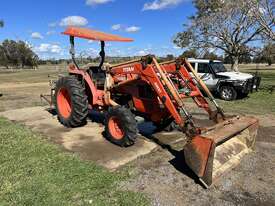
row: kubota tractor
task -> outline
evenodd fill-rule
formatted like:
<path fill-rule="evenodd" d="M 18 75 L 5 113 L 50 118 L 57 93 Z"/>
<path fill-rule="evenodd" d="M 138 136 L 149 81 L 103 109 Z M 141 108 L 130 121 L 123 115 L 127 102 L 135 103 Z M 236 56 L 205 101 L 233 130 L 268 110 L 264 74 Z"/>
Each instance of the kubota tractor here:
<path fill-rule="evenodd" d="M 188 141 L 183 151 L 186 162 L 206 187 L 210 186 L 213 182 L 225 172 L 238 164 L 243 156 L 252 150 L 255 142 L 258 126 L 258 120 L 252 117 L 242 116 L 227 117 L 217 103 L 208 89 L 185 58 L 159 64 L 154 56 L 149 55 L 136 60 L 110 66 L 104 65 L 105 55 L 104 47 L 106 41 L 132 42 L 131 39 L 83 28 L 69 27 L 63 34 L 70 36 L 72 63 L 69 67 L 69 76 L 61 77 L 57 82 L 52 97 L 52 101 L 55 105 L 59 121 L 67 127 L 75 127 L 84 126 L 90 109 L 106 113 L 105 128 L 106 138 L 113 143 L 123 147 L 131 146 L 135 143 L 138 133 L 135 116 L 139 116 L 160 126 L 164 126 L 173 121 L 178 125 L 183 133 L 188 137 Z M 101 60 L 99 66 L 92 66 L 85 69 L 80 68 L 75 60 L 74 39 L 76 37 L 102 42 L 100 54 Z M 186 98 L 191 98 L 199 108 L 203 109 L 209 114 L 209 118 L 215 122 L 215 126 L 204 128 L 195 125 L 192 117 L 184 106 Z M 200 87 L 207 95 L 207 99 L 203 96 Z M 216 108 L 213 112 L 210 107 L 210 103 Z"/>

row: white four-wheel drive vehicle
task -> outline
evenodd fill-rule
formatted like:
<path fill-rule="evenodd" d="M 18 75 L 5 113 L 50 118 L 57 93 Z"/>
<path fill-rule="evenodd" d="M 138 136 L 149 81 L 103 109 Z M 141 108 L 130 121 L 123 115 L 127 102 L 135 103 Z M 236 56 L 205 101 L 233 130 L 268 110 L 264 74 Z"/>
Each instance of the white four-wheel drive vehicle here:
<path fill-rule="evenodd" d="M 260 77 L 254 76 L 250 74 L 246 73 L 227 71 L 225 67 L 221 61 L 214 61 L 202 59 L 192 59 L 188 59 L 188 60 L 206 84 L 211 91 L 219 95 L 221 99 L 229 101 L 234 100 L 238 97 L 244 97 L 255 90 L 257 91 L 261 81 Z"/>

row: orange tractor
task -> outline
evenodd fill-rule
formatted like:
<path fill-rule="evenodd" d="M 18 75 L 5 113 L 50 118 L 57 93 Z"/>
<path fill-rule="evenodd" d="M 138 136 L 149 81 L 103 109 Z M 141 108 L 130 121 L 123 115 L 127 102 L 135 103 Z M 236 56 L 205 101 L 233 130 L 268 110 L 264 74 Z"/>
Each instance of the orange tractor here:
<path fill-rule="evenodd" d="M 212 95 L 186 59 L 180 59 L 159 64 L 154 56 L 149 55 L 139 59 L 115 65 L 104 65 L 105 55 L 104 47 L 106 41 L 132 42 L 131 39 L 83 28 L 69 27 L 63 34 L 70 36 L 72 63 L 69 67 L 69 76 L 61 77 L 57 82 L 52 97 L 58 116 L 59 121 L 66 127 L 75 127 L 84 126 L 90 109 L 105 113 L 105 128 L 106 138 L 113 143 L 123 147 L 128 147 L 135 143 L 138 134 L 137 123 L 134 116 L 141 116 L 146 120 L 151 121 L 160 127 L 175 122 L 188 139 L 183 155 L 187 164 L 199 178 L 206 187 L 210 186 L 213 182 L 225 172 L 238 164 L 243 156 L 251 151 L 255 142 L 258 126 L 258 120 L 252 117 L 240 116 L 227 117 Z M 101 49 L 100 53 L 101 59 L 99 66 L 92 66 L 85 69 L 80 68 L 75 59 L 74 37 L 87 39 L 101 42 Z M 191 98 L 198 107 L 206 111 L 210 119 L 215 122 L 214 126 L 203 128 L 195 125 L 194 120 L 185 107 L 186 98 Z M 214 106 L 215 110 L 210 109 L 210 104 Z M 206 94 L 207 98 L 203 96 L 201 90 Z"/>

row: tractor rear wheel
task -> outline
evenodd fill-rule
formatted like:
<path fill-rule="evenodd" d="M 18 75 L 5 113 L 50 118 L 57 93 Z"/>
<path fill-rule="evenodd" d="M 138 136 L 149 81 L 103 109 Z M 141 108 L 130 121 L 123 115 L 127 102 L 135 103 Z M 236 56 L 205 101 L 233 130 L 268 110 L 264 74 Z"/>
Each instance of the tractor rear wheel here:
<path fill-rule="evenodd" d="M 74 76 L 70 76 L 66 77 L 63 77 L 58 80 L 56 84 L 55 93 L 55 106 L 58 116 L 59 121 L 65 126 L 70 128 L 82 126 L 86 124 L 86 120 L 88 115 L 88 99 L 84 88 L 79 80 Z"/>
<path fill-rule="evenodd" d="M 125 147 L 130 146 L 134 144 L 136 140 L 138 131 L 137 130 L 137 123 L 134 116 L 130 110 L 124 107 L 118 106 L 114 107 L 110 107 L 106 115 L 105 120 L 105 134 L 107 139 L 113 143 L 120 146 Z"/>

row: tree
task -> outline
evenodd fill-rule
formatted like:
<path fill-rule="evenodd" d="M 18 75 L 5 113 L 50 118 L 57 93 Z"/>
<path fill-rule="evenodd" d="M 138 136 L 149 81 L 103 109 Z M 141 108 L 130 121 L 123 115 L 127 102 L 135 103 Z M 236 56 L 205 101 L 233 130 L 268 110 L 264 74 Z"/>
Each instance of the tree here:
<path fill-rule="evenodd" d="M 251 13 L 251 8 L 249 7 L 248 0 L 241 0 L 237 1 L 229 0 L 226 1 L 222 0 L 194 0 L 193 2 L 197 11 L 195 15 L 190 17 L 190 21 L 188 25 L 184 25 L 184 31 L 177 34 L 173 42 L 178 46 L 183 48 L 188 47 L 205 50 L 209 49 L 218 49 L 222 51 L 233 60 L 232 67 L 233 70 L 238 71 L 238 64 L 241 56 L 247 53 L 248 44 L 253 41 L 259 40 L 261 37 L 262 27 L 255 23 L 249 16 Z"/>
<path fill-rule="evenodd" d="M 249 6 L 251 9 L 251 15 L 249 15 L 251 19 L 255 21 L 257 24 L 263 28 L 262 30 L 262 34 L 263 34 L 265 38 L 275 41 L 275 34 L 274 30 L 275 24 L 275 16 L 274 18 L 275 5 L 274 0 L 249 0 L 248 2 Z"/>
<path fill-rule="evenodd" d="M 206 51 L 203 56 L 203 59 L 216 60 L 220 59 L 216 54 L 212 52 Z"/>
<path fill-rule="evenodd" d="M 21 41 L 15 42 L 17 41 L 11 40 L 4 40 L 0 46 L 0 65 L 7 67 L 5 68 L 9 68 L 9 66 L 13 66 L 17 67 L 21 66 L 23 68 L 26 66 L 35 67 L 37 66 L 38 58 L 38 57 L 25 42 Z"/>
<path fill-rule="evenodd" d="M 4 56 L 6 59 L 5 63 L 6 62 L 9 64 L 4 66 L 8 67 L 10 65 L 18 67 L 19 65 L 19 54 L 20 56 L 18 49 L 17 50 L 17 45 L 16 41 L 12 40 L 4 40 L 2 44 L 3 49 L 2 51 L 4 52 Z"/>
<path fill-rule="evenodd" d="M 275 63 L 275 43 L 269 43 L 264 47 L 263 51 L 263 54 L 264 58 L 268 64 L 270 66 Z"/>
<path fill-rule="evenodd" d="M 248 53 L 243 55 L 240 57 L 240 63 L 247 64 L 251 63 L 252 61 L 251 56 L 252 55 Z"/>
<path fill-rule="evenodd" d="M 165 61 L 169 61 L 174 60 L 174 55 L 170 54 L 168 54 L 165 59 L 167 60 Z"/>
<path fill-rule="evenodd" d="M 275 43 L 268 42 L 261 51 L 259 51 L 257 56 L 255 58 L 255 62 L 258 63 L 268 63 L 269 67 L 270 66 L 275 63 Z"/>
<path fill-rule="evenodd" d="M 181 57 L 188 58 L 197 58 L 198 57 L 198 53 L 197 53 L 196 49 L 192 49 L 184 51 L 182 55 L 181 56 Z"/>
<path fill-rule="evenodd" d="M 175 58 L 173 54 L 167 54 L 166 57 L 158 57 L 158 59 L 160 62 L 164 62 L 174 60 Z"/>
<path fill-rule="evenodd" d="M 21 65 L 22 69 L 23 68 L 26 66 L 35 67 L 39 66 L 37 65 L 38 61 L 38 57 L 25 42 L 21 41 L 18 41 L 17 44 L 18 55 L 19 61 Z"/>
<path fill-rule="evenodd" d="M 0 46 L 0 65 L 5 66 L 8 70 L 9 61 L 6 54 L 4 47 L 1 45 Z"/>
<path fill-rule="evenodd" d="M 252 61 L 251 57 L 253 56 L 252 53 L 257 53 L 256 50 L 258 49 L 254 48 L 250 48 L 246 46 L 244 46 L 243 48 L 242 46 L 242 51 L 243 51 L 239 58 L 239 63 L 243 63 L 247 64 L 252 62 Z M 228 55 L 226 55 L 224 59 L 224 63 L 229 64 L 233 64 L 233 60 L 232 56 Z"/>

